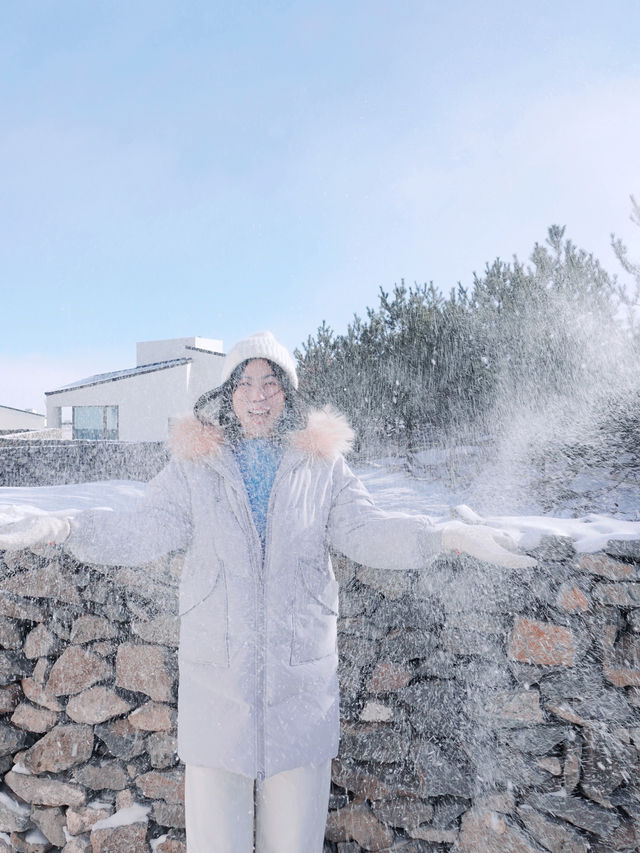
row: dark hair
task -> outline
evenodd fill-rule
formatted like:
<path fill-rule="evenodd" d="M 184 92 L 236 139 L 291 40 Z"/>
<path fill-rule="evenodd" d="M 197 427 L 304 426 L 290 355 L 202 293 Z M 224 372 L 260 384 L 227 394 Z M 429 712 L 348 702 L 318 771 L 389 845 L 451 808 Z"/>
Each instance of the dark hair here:
<path fill-rule="evenodd" d="M 233 443 L 241 439 L 243 435 L 242 428 L 233 408 L 233 394 L 237 387 L 248 362 L 256 359 L 247 359 L 238 365 L 222 385 L 203 394 L 196 402 L 193 410 L 196 418 L 205 425 L 218 424 L 223 427 L 227 440 Z M 306 408 L 286 372 L 276 363 L 268 359 L 263 359 L 268 362 L 285 395 L 285 405 L 283 413 L 275 428 L 275 437 L 279 438 L 291 430 L 300 428 L 305 424 Z"/>

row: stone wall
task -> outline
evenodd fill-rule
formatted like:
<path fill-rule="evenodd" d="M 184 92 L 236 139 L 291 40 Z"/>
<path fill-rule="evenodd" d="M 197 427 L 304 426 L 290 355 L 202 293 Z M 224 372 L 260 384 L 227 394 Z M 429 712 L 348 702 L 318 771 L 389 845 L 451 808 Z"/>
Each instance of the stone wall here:
<path fill-rule="evenodd" d="M 640 784 L 637 777 L 640 742 L 640 543 L 610 543 L 605 553 L 576 556 L 569 541 L 548 539 L 537 550 L 538 568 L 515 572 L 480 564 L 470 558 L 440 558 L 428 572 L 380 572 L 337 557 L 335 567 L 342 586 L 340 632 L 343 731 L 340 757 L 335 761 L 325 849 L 334 853 L 398 850 L 407 853 L 609 853 L 640 850 Z M 62 850 L 66 853 L 184 852 L 182 773 L 175 750 L 177 556 L 137 569 L 106 569 L 78 564 L 55 549 L 44 555 L 5 552 L 0 610 L 0 852 Z"/>
<path fill-rule="evenodd" d="M 76 440 L 36 440 L 4 438 L 0 441 L 0 487 L 15 486 L 44 486 L 115 479 L 128 479 L 147 482 L 167 463 L 169 455 L 163 442 L 86 441 Z"/>

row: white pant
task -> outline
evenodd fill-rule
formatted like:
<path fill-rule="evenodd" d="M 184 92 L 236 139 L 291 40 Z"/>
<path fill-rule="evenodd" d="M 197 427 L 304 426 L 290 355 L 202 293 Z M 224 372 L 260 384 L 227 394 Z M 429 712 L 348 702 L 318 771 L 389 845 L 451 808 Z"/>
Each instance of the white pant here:
<path fill-rule="evenodd" d="M 254 817 L 255 821 L 255 853 L 322 853 L 330 790 L 331 760 L 318 765 L 309 765 L 280 773 L 265 779 L 260 785 L 250 778 L 218 769 L 187 765 L 185 779 L 185 801 L 187 848 L 188 853 L 252 853 L 254 849 Z"/>

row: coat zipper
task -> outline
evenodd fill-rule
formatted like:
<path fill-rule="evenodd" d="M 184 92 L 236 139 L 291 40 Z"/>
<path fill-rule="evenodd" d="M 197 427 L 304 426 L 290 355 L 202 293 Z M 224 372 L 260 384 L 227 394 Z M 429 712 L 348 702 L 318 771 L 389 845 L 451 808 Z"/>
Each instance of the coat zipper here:
<path fill-rule="evenodd" d="M 257 639 L 255 653 L 256 680 L 255 685 L 256 730 L 255 742 L 256 756 L 256 778 L 258 785 L 262 785 L 266 775 L 265 725 L 266 709 L 266 578 L 272 526 L 272 506 L 277 486 L 284 476 L 294 465 L 293 460 L 285 467 L 285 457 L 283 456 L 272 486 L 267 513 L 267 523 L 265 539 L 264 553 L 262 553 L 261 545 L 251 511 L 246 488 L 238 489 L 237 482 L 243 483 L 239 470 L 230 478 L 236 493 L 240 496 L 247 528 L 258 547 L 250 550 L 256 572 L 255 594 Z M 262 556 L 261 562 L 254 559 L 256 553 Z"/>
<path fill-rule="evenodd" d="M 272 510 L 278 486 L 286 473 L 293 465 L 285 466 L 284 456 L 276 473 L 270 494 L 267 515 L 264 550 L 262 562 L 262 570 L 260 575 L 259 612 L 259 628 L 262 641 L 257 644 L 257 651 L 260 658 L 259 683 L 259 694 L 257 698 L 258 748 L 258 770 L 257 775 L 258 785 L 263 783 L 266 773 L 265 727 L 266 705 L 266 685 L 267 681 L 266 660 L 267 634 L 266 602 L 267 588 L 267 569 L 269 561 L 272 529 Z"/>

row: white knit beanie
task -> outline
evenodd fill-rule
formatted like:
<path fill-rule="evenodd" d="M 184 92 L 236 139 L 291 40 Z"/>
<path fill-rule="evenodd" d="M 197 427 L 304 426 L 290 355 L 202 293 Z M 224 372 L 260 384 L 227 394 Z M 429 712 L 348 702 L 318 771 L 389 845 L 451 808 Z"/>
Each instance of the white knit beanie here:
<path fill-rule="evenodd" d="M 294 389 L 298 388 L 298 380 L 295 363 L 289 351 L 277 341 L 274 335 L 269 331 L 262 331 L 236 343 L 226 355 L 223 363 L 221 375 L 221 384 L 225 382 L 237 366 L 248 359 L 267 359 L 280 366 L 288 377 Z"/>

